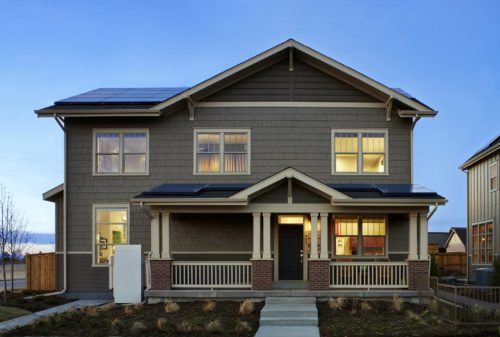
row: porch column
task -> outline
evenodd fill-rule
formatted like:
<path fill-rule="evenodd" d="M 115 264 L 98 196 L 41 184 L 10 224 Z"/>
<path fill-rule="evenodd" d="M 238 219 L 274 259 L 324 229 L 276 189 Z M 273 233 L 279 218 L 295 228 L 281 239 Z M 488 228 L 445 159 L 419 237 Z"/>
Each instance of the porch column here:
<path fill-rule="evenodd" d="M 420 252 L 420 260 L 428 260 L 428 226 L 427 213 L 420 213 L 420 246 L 419 244 Z"/>
<path fill-rule="evenodd" d="M 170 250 L 170 214 L 168 213 L 161 213 L 162 220 L 161 224 L 162 240 L 162 245 L 161 258 L 164 259 L 171 259 Z"/>
<path fill-rule="evenodd" d="M 328 213 L 320 213 L 320 229 L 321 233 L 320 238 L 321 242 L 320 247 L 320 259 L 327 259 L 329 258 L 328 253 Z"/>
<path fill-rule="evenodd" d="M 260 245 L 261 237 L 260 233 L 261 225 L 261 213 L 253 213 L 253 250 L 252 259 L 256 260 L 261 259 Z"/>
<path fill-rule="evenodd" d="M 317 227 L 318 213 L 310 213 L 311 221 L 311 244 L 310 259 L 318 259 L 317 234 Z"/>
<path fill-rule="evenodd" d="M 408 259 L 411 260 L 417 260 L 418 258 L 417 245 L 417 213 L 410 213 L 409 216 L 409 252 Z"/>
<path fill-rule="evenodd" d="M 262 258 L 265 259 L 271 259 L 271 231 L 270 220 L 271 214 L 269 213 L 263 213 L 263 254 Z"/>
<path fill-rule="evenodd" d="M 160 256 L 160 239 L 159 214 L 154 214 L 152 219 L 151 222 L 151 257 L 154 258 L 159 258 Z"/>

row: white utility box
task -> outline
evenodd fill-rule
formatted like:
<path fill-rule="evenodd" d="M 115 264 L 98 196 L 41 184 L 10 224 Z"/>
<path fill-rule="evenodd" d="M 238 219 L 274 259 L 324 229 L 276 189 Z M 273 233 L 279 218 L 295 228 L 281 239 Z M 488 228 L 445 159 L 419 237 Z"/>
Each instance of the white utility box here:
<path fill-rule="evenodd" d="M 142 300 L 142 266 L 141 245 L 116 245 L 115 248 L 113 262 L 113 294 L 115 303 L 140 303 Z"/>

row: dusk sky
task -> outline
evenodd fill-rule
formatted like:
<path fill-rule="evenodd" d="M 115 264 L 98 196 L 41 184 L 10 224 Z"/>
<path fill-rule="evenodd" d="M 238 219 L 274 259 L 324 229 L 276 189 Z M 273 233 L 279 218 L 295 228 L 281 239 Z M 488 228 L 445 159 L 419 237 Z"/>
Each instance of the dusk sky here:
<path fill-rule="evenodd" d="M 457 168 L 467 158 L 500 132 L 500 108 L 496 107 L 500 96 L 500 1 L 491 0 L 457 1 L 351 1 L 124 1 L 0 1 L 0 181 L 12 192 L 19 207 L 24 210 L 31 230 L 37 232 L 54 232 L 54 204 L 41 200 L 43 192 L 63 182 L 63 132 L 52 118 L 38 119 L 32 110 L 47 106 L 56 100 L 101 87 L 161 87 L 192 86 L 289 38 L 295 39 L 391 87 L 400 87 L 440 112 L 435 119 L 424 119 L 418 122 L 414 137 L 415 182 L 438 192 L 450 201 L 439 209 L 430 221 L 430 231 L 447 231 L 449 226 L 466 226 L 466 175 Z"/>

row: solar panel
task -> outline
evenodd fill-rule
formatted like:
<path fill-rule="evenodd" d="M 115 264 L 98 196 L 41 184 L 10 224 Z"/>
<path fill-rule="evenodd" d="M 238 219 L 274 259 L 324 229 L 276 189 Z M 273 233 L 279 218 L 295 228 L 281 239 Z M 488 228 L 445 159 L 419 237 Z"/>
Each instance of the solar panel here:
<path fill-rule="evenodd" d="M 201 191 L 207 184 L 164 184 L 142 193 L 145 195 L 195 195 Z"/>
<path fill-rule="evenodd" d="M 414 184 L 374 184 L 385 196 L 394 195 L 435 195 L 436 193 L 420 185 Z"/>
<path fill-rule="evenodd" d="M 400 88 L 390 88 L 393 90 L 406 97 L 410 99 L 415 99 L 415 97 L 411 95 L 411 94 Z"/>
<path fill-rule="evenodd" d="M 158 103 L 170 98 L 188 89 L 184 87 L 179 87 L 175 88 L 100 88 L 61 100 L 55 102 L 56 105 L 90 103 L 102 104 L 125 103 Z"/>

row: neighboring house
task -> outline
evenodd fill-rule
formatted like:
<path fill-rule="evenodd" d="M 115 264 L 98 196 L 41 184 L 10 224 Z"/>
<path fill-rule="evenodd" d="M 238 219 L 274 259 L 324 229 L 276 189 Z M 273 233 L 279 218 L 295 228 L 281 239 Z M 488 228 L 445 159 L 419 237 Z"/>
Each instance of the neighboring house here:
<path fill-rule="evenodd" d="M 467 235 L 467 228 L 463 227 L 451 227 L 444 247 L 447 253 L 466 253 Z"/>
<path fill-rule="evenodd" d="M 441 253 L 447 252 L 446 251 L 445 245 L 449 236 L 448 232 L 429 232 L 428 235 L 428 250 L 430 254 Z"/>
<path fill-rule="evenodd" d="M 48 192 L 45 198 L 54 201 L 63 212 L 57 219 L 58 287 L 81 298 L 88 292 L 108 292 L 108 262 L 117 244 L 141 244 L 144 252 L 146 296 L 163 297 L 196 296 L 200 292 L 178 291 L 182 289 L 240 289 L 232 292 L 217 292 L 218 296 L 264 296 L 279 287 L 307 287 L 317 295 L 340 289 L 398 289 L 407 296 L 428 295 L 428 261 L 427 238 L 429 208 L 447 203 L 442 196 L 413 183 L 413 129 L 420 119 L 437 115 L 434 110 L 402 90 L 390 88 L 293 40 L 289 40 L 190 88 L 149 88 L 99 89 L 58 101 L 52 106 L 35 111 L 39 117 L 55 118 L 65 132 L 65 187 Z"/>
<path fill-rule="evenodd" d="M 494 259 L 500 256 L 500 233 L 498 226 L 500 219 L 500 194 L 499 190 L 500 150 L 500 134 L 478 151 L 463 164 L 460 169 L 467 173 L 467 222 L 468 234 L 467 239 L 468 257 L 467 261 L 468 269 L 468 280 L 472 282 L 476 281 L 476 268 L 492 267 Z"/>

